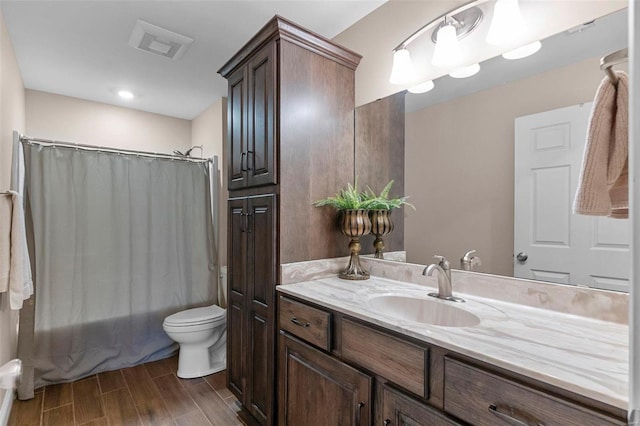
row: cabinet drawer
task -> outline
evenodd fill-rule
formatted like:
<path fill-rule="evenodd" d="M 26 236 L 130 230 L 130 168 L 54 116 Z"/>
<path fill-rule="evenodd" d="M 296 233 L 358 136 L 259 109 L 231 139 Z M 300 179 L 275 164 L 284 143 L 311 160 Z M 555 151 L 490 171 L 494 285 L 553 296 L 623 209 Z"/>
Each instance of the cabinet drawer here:
<path fill-rule="evenodd" d="M 511 425 L 515 424 L 532 425 L 562 425 L 591 426 L 624 425 L 625 423 L 559 398 L 536 389 L 530 388 L 514 381 L 449 358 L 445 358 L 445 383 L 444 406 L 446 412 L 474 425 Z"/>
<path fill-rule="evenodd" d="M 316 346 L 326 350 L 330 352 L 331 346 L 330 321 L 331 315 L 326 312 L 284 297 L 280 297 L 279 312 L 279 328 L 299 337 Z"/>
<path fill-rule="evenodd" d="M 385 384 L 383 390 L 382 412 L 383 424 L 387 426 L 459 426 L 460 424 L 449 418 L 444 414 L 429 406 L 421 402 L 407 396 Z"/>
<path fill-rule="evenodd" d="M 340 352 L 343 358 L 347 359 L 391 381 L 424 398 L 429 398 L 428 385 L 428 372 L 427 365 L 429 354 L 429 350 L 379 332 L 344 318 L 341 322 L 341 333 Z"/>

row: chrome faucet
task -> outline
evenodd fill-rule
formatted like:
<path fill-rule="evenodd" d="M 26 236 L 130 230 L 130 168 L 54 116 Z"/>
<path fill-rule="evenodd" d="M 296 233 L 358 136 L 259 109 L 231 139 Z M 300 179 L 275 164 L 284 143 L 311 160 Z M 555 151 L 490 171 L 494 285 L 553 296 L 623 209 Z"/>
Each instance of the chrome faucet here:
<path fill-rule="evenodd" d="M 462 270 L 473 271 L 475 267 L 481 265 L 481 260 L 479 256 L 475 256 L 476 250 L 470 250 L 462 257 L 460 261 Z"/>
<path fill-rule="evenodd" d="M 424 269 L 423 274 L 424 275 L 432 276 L 434 271 L 438 271 L 438 293 L 430 293 L 427 295 L 445 300 L 459 302 L 464 302 L 464 299 L 456 297 L 452 295 L 452 289 L 450 265 L 449 261 L 443 256 L 435 255 L 434 258 L 438 259 L 439 263 L 429 265 Z"/>

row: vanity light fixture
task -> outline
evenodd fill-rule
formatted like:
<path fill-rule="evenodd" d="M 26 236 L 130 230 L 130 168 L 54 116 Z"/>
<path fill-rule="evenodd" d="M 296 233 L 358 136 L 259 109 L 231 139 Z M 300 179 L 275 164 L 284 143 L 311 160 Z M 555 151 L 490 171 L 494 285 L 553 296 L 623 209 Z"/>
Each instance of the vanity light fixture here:
<path fill-rule="evenodd" d="M 436 43 L 432 61 L 433 66 L 443 67 L 452 66 L 460 63 L 463 58 L 462 51 L 455 26 L 445 18 L 445 25 L 438 29 L 436 33 Z"/>
<path fill-rule="evenodd" d="M 462 67 L 455 70 L 448 74 L 452 77 L 460 79 L 461 78 L 465 78 L 470 77 L 476 74 L 480 71 L 480 65 L 478 63 L 468 66 Z"/>
<path fill-rule="evenodd" d="M 391 75 L 389 80 L 391 84 L 407 84 L 416 80 L 416 75 L 407 46 L 428 31 L 433 30 L 431 37 L 436 46 L 432 63 L 438 66 L 450 66 L 460 63 L 462 56 L 459 42 L 476 28 L 483 18 L 483 11 L 476 5 L 489 0 L 473 0 L 431 21 L 416 31 L 395 48 Z M 436 41 L 440 38 L 440 42 Z"/>
<path fill-rule="evenodd" d="M 417 78 L 407 46 L 427 32 L 431 31 L 431 40 L 435 43 L 435 47 L 431 64 L 437 67 L 450 68 L 458 67 L 449 73 L 453 78 L 465 78 L 476 74 L 480 68 L 479 64 L 475 64 L 464 66 L 464 58 L 460 41 L 476 29 L 482 20 L 484 15 L 483 11 L 479 6 L 484 3 L 492 2 L 493 0 L 472 0 L 438 17 L 417 30 L 395 48 L 392 70 L 389 81 L 393 84 L 409 84 L 414 82 Z M 502 46 L 508 46 L 518 42 L 527 29 L 520 8 L 518 0 L 494 0 L 492 21 L 486 39 L 487 44 Z M 505 53 L 503 56 L 508 59 L 519 59 L 537 52 L 541 46 L 540 42 L 535 42 Z"/>
<path fill-rule="evenodd" d="M 118 90 L 117 94 L 118 94 L 119 97 L 126 100 L 130 100 L 134 98 L 135 96 L 131 91 L 125 90 Z"/>
<path fill-rule="evenodd" d="M 512 60 L 524 58 L 528 56 L 532 55 L 540 50 L 541 46 L 541 41 L 535 41 L 535 42 L 525 45 L 507 52 L 501 55 L 506 59 Z"/>
<path fill-rule="evenodd" d="M 424 82 L 410 88 L 408 90 L 410 93 L 419 94 L 428 92 L 432 90 L 435 86 L 432 80 L 431 80 Z"/>
<path fill-rule="evenodd" d="M 486 40 L 488 44 L 500 46 L 506 45 L 521 37 L 526 28 L 519 5 L 518 0 L 497 0 L 494 6 L 493 16 Z"/>
<path fill-rule="evenodd" d="M 389 81 L 392 84 L 404 84 L 412 82 L 416 79 L 415 72 L 410 56 L 409 51 L 403 47 L 394 52 L 392 71 Z"/>

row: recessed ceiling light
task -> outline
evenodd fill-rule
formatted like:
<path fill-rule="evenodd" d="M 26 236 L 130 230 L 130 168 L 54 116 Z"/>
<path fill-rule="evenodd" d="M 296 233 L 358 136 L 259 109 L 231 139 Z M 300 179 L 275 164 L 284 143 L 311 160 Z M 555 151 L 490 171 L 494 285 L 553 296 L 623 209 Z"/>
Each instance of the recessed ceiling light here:
<path fill-rule="evenodd" d="M 130 100 L 134 98 L 135 96 L 131 91 L 125 90 L 119 90 L 117 93 L 119 97 L 123 99 Z"/>

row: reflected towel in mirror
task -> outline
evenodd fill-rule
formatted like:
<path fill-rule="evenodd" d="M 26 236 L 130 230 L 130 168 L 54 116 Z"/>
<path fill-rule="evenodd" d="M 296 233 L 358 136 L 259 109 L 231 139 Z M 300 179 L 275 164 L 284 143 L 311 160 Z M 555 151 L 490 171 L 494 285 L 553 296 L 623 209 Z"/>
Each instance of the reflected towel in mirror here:
<path fill-rule="evenodd" d="M 626 73 L 619 71 L 615 73 L 619 79 L 617 85 L 613 84 L 608 77 L 602 81 L 597 91 L 590 118 L 587 140 L 574 206 L 574 213 L 587 215 L 608 216 L 616 218 L 628 218 L 628 77 Z"/>

